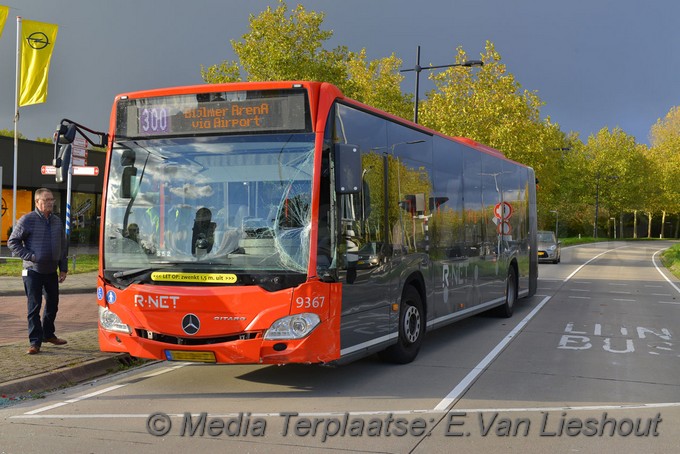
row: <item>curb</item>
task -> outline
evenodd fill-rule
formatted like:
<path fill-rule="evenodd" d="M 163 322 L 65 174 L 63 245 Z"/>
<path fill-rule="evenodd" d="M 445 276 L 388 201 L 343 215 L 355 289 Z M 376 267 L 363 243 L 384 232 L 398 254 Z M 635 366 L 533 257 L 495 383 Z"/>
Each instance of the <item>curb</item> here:
<path fill-rule="evenodd" d="M 122 366 L 128 365 L 132 362 L 132 358 L 127 352 L 108 357 L 95 359 L 73 366 L 63 368 L 33 376 L 18 379 L 0 384 L 0 395 L 13 395 L 30 393 L 34 394 L 53 390 L 65 386 L 70 386 L 105 375 Z"/>
<path fill-rule="evenodd" d="M 60 295 L 71 294 L 85 294 L 89 293 L 96 294 L 96 287 L 88 288 L 84 288 L 80 287 L 78 288 L 60 288 L 59 293 Z M 0 291 L 0 297 L 5 296 L 26 296 L 24 289 L 18 289 L 14 290 L 10 289 L 11 290 L 4 290 Z"/>

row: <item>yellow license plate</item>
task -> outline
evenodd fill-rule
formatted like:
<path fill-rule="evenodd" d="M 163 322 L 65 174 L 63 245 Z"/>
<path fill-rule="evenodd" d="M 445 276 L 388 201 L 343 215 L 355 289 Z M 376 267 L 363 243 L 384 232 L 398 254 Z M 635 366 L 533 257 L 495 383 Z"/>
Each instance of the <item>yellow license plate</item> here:
<path fill-rule="evenodd" d="M 165 350 L 166 359 L 169 361 L 182 361 L 193 362 L 216 363 L 216 358 L 214 352 L 208 351 L 189 351 Z"/>
<path fill-rule="evenodd" d="M 539 252 L 538 255 L 540 257 L 546 257 L 547 255 L 547 253 L 543 252 Z"/>

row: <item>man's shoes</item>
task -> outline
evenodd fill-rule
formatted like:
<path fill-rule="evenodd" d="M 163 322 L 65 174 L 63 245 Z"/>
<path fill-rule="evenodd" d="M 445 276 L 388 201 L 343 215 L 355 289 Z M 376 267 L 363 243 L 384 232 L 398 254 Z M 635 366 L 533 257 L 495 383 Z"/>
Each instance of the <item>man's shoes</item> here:
<path fill-rule="evenodd" d="M 40 351 L 40 347 L 33 345 L 31 345 L 27 352 L 28 355 L 34 355 L 39 353 Z"/>
<path fill-rule="evenodd" d="M 63 339 L 61 339 L 57 337 L 52 337 L 48 339 L 45 339 L 44 342 L 47 342 L 56 345 L 63 345 L 67 344 L 67 341 Z"/>

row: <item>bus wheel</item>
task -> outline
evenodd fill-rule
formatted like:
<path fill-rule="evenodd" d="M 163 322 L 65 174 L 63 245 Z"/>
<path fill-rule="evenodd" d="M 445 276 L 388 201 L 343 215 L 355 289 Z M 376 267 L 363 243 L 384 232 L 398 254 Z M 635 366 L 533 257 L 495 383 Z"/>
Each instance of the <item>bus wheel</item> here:
<path fill-rule="evenodd" d="M 512 317 L 515 303 L 517 300 L 518 291 L 517 286 L 517 275 L 514 266 L 510 266 L 508 272 L 506 282 L 505 303 L 497 308 L 497 315 L 506 318 Z"/>
<path fill-rule="evenodd" d="M 385 361 L 400 364 L 404 364 L 412 362 L 416 357 L 419 351 L 425 332 L 425 320 L 422 302 L 420 295 L 415 288 L 410 286 L 405 288 L 402 298 L 399 319 L 399 331 L 398 340 L 396 344 L 389 347 L 380 353 L 380 358 Z"/>

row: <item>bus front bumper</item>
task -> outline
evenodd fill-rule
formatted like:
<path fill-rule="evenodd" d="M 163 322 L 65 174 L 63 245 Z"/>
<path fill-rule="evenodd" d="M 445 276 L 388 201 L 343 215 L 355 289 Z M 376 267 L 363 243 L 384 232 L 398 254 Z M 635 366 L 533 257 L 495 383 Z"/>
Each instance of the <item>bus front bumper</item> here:
<path fill-rule="evenodd" d="M 242 339 L 213 344 L 191 345 L 179 345 L 156 341 L 135 335 L 108 331 L 99 326 L 99 343 L 101 351 L 116 352 L 126 352 L 135 357 L 160 360 L 231 364 L 250 364 L 327 363 L 337 360 L 340 356 L 340 345 L 338 331 L 332 328 L 332 320 L 326 320 L 321 323 L 307 336 L 301 339 L 283 340 L 266 340 L 260 336 L 253 339 Z"/>

